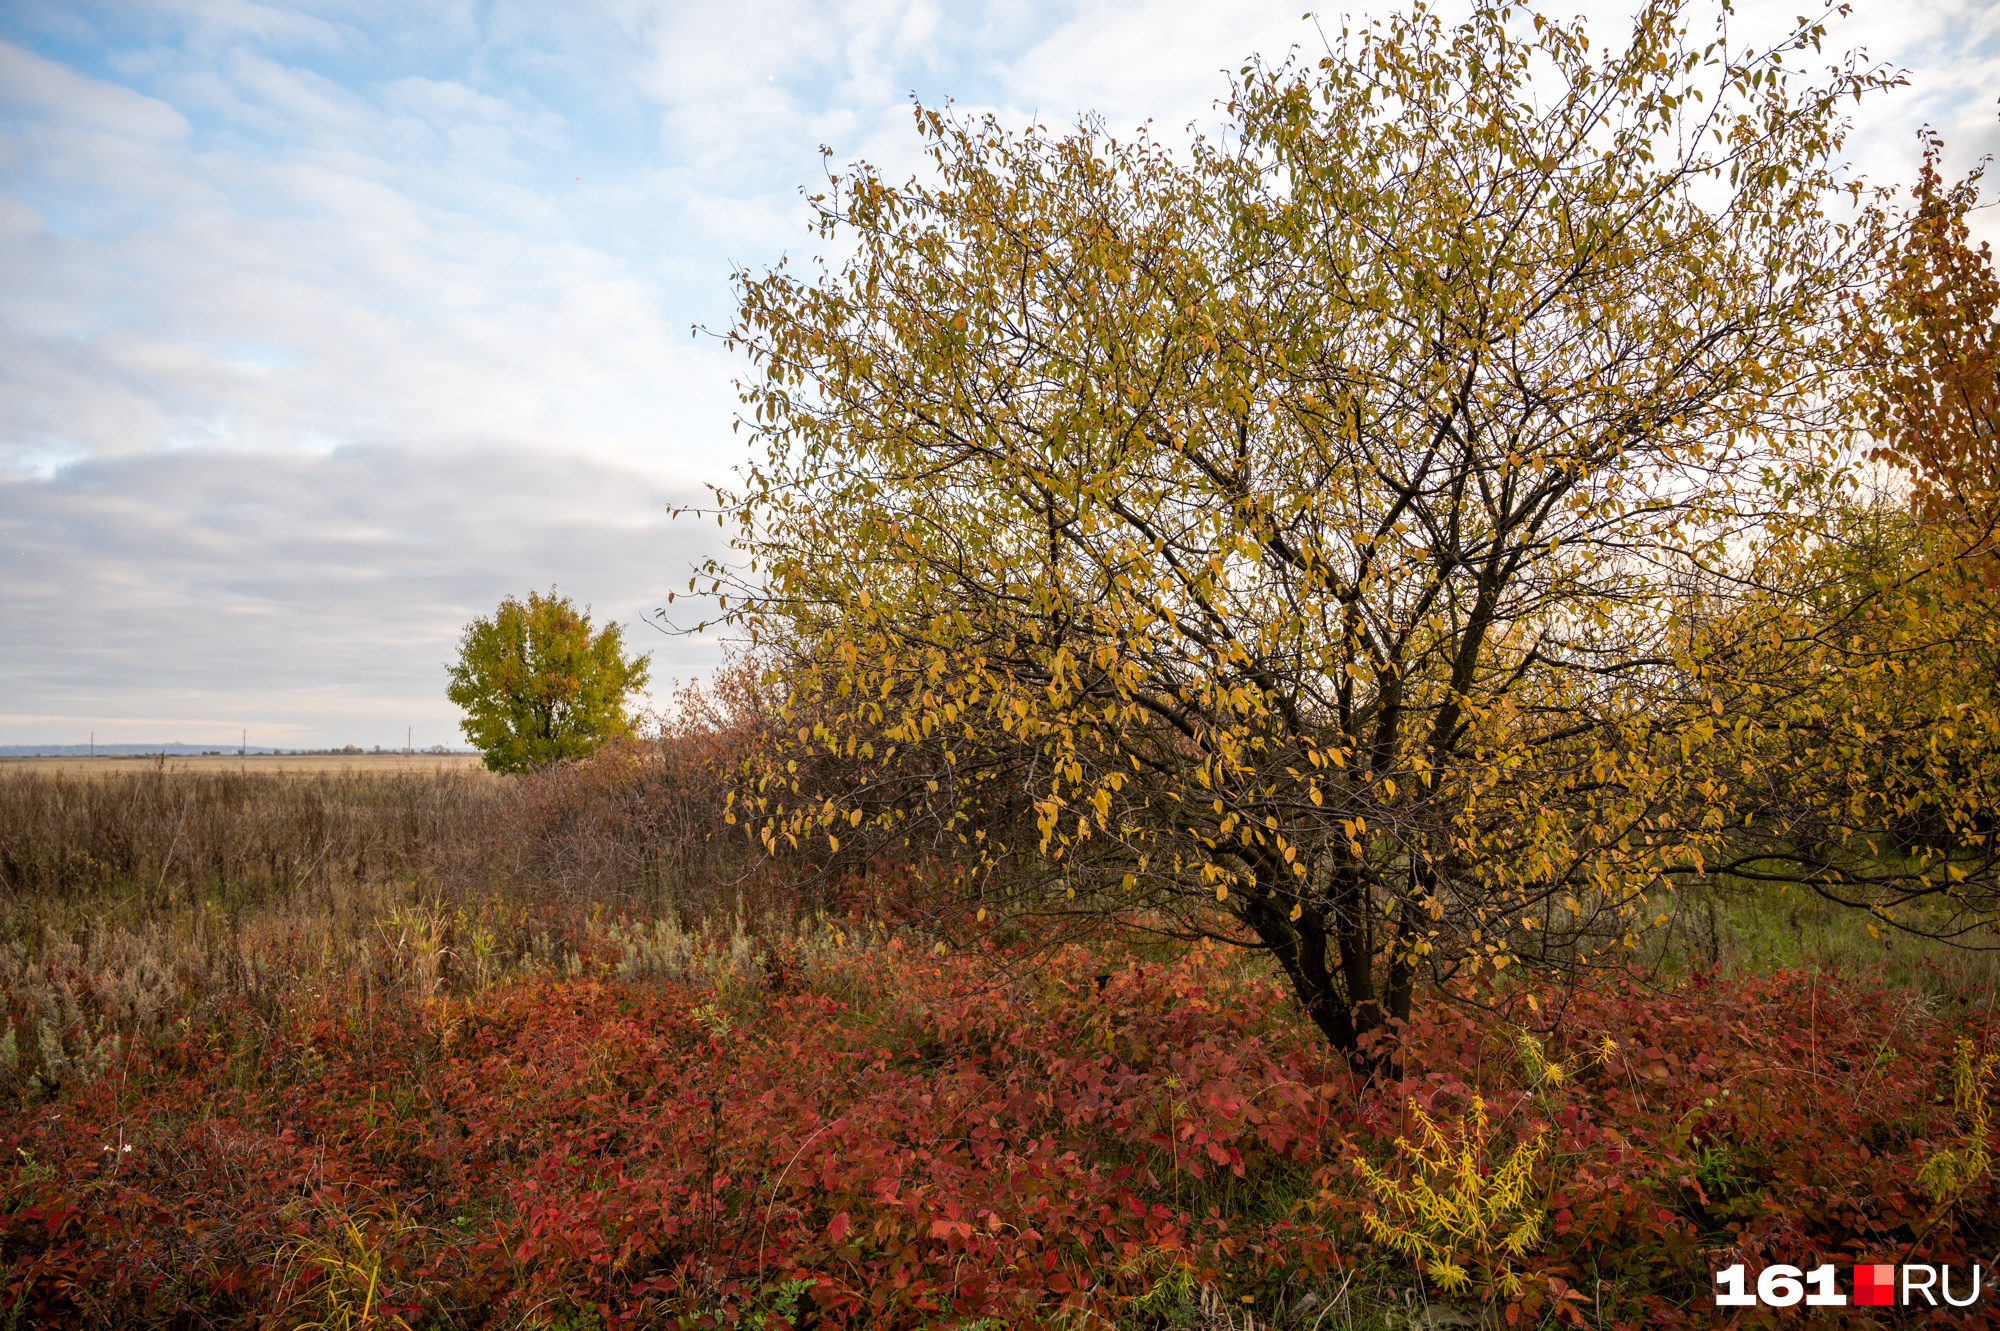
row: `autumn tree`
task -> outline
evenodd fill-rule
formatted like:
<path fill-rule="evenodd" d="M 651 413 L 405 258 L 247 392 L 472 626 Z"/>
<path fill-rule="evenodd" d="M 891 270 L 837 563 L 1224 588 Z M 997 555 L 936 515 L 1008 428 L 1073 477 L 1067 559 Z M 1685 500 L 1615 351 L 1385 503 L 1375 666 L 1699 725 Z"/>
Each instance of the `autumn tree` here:
<path fill-rule="evenodd" d="M 1830 900 L 1866 910 L 1883 925 L 1991 948 L 2000 912 L 2000 568 L 1992 544 L 2000 507 L 2000 288 L 1987 246 L 1972 243 L 1967 218 L 1977 204 L 1979 171 L 1949 186 L 1938 167 L 1943 144 L 1928 134 L 1922 168 L 1906 202 L 1891 192 L 1865 217 L 1861 261 L 1874 280 L 1847 295 L 1842 322 L 1852 366 L 1840 399 L 1852 408 L 1847 457 L 1879 466 L 1867 486 L 1857 465 L 1814 478 L 1809 512 L 1768 524 L 1736 583 L 1705 627 L 1702 657 L 1712 689 L 1755 697 L 1704 786 L 1737 825 L 1709 869 L 1723 881 L 1799 884 Z"/>
<path fill-rule="evenodd" d="M 1844 125 L 1837 106 L 1892 80 L 1849 57 L 1814 81 L 1793 74 L 1825 36 L 1813 21 L 1767 51 L 1692 35 L 1686 5 L 1648 4 L 1621 48 L 1593 48 L 1581 26 L 1491 5 L 1452 27 L 1426 6 L 1340 35 L 1323 59 L 1245 65 L 1227 103 L 1230 131 L 1177 155 L 1144 134 L 1115 139 L 1094 121 L 1063 134 L 917 111 L 931 173 L 902 185 L 857 165 L 816 198 L 822 229 L 852 256 L 830 271 L 739 273 L 739 315 L 727 338 L 755 367 L 740 383 L 758 456 L 739 491 L 721 495 L 743 562 L 705 570 L 725 615 L 786 657 L 789 747 L 748 775 L 736 805 L 770 843 L 913 836 L 953 864 L 971 917 L 1081 912 L 1175 932 L 1216 932 L 1269 949 L 1328 1038 L 1359 1058 L 1424 982 L 1529 957 L 1575 960 L 1632 936 L 1647 888 L 1716 855 L 1731 816 L 1689 792 L 1755 699 L 1696 662 L 1716 565 L 1798 492 L 1785 481 L 1819 441 L 1834 303 L 1850 276 L 1848 236 L 1827 220 Z M 807 763 L 857 764 L 836 788 L 800 780 Z"/>
<path fill-rule="evenodd" d="M 1712 803 L 1729 810 L 1735 825 L 1706 868 L 1722 884 L 1797 884 L 1837 903 L 1860 907 L 1889 927 L 1991 947 L 2000 906 L 2000 605 L 1951 527 L 1919 516 L 1905 490 L 1830 494 L 1817 520 L 1771 538 L 1755 560 L 1752 587 L 1703 629 L 1716 692 L 1755 697 L 1705 782 Z"/>
<path fill-rule="evenodd" d="M 449 666 L 448 698 L 467 713 L 461 727 L 493 771 L 518 772 L 589 754 L 605 741 L 634 734 L 637 721 L 626 709 L 628 695 L 645 687 L 650 676 L 647 658 L 626 656 L 621 627 L 613 622 L 594 632 L 588 607 L 580 611 L 552 588 L 547 597 L 531 591 L 524 602 L 509 595 L 490 618 L 475 619 L 463 632 L 456 663 Z"/>
<path fill-rule="evenodd" d="M 1874 456 L 1909 475 L 1917 516 L 1950 525 L 1967 554 L 1986 553 L 2000 509 L 2000 276 L 1994 272 L 1989 244 L 1971 242 L 1969 216 L 1977 204 L 1983 165 L 1955 184 L 1946 184 L 1940 166 L 1943 140 L 1927 132 L 1923 163 L 1907 210 L 1883 209 L 1874 214 L 1874 256 L 1880 283 L 1849 307 L 1861 368 L 1856 404 Z"/>

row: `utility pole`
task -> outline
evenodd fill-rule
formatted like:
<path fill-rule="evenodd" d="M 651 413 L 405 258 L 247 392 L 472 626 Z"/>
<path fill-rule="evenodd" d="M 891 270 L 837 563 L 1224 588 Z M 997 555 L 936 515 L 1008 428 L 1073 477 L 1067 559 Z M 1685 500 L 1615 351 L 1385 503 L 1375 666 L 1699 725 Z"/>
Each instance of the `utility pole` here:
<path fill-rule="evenodd" d="M 91 732 L 90 739 L 90 755 L 94 760 L 94 732 Z"/>

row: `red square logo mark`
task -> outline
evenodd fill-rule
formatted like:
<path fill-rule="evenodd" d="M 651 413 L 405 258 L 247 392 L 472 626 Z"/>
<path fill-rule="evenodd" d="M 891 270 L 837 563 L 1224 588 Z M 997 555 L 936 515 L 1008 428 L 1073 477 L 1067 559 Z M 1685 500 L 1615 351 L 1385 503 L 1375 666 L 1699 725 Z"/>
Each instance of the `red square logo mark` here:
<path fill-rule="evenodd" d="M 1897 1269 L 1891 1264 L 1871 1264 L 1854 1266 L 1853 1302 L 1857 1305 L 1894 1305 L 1896 1300 L 1895 1286 Z"/>

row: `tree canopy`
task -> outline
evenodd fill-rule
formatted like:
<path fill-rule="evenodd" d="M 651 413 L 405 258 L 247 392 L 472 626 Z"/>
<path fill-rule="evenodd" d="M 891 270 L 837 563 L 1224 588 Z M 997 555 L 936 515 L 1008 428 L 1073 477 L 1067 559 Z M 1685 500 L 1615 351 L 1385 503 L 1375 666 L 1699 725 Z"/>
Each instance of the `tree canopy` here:
<path fill-rule="evenodd" d="M 704 570 L 724 613 L 782 657 L 788 728 L 740 791 L 767 842 L 918 839 L 951 861 L 980 921 L 1018 912 L 1109 914 L 1168 932 L 1220 932 L 1270 950 L 1327 1036 L 1359 1057 L 1420 986 L 1529 958 L 1577 964 L 1631 942 L 1652 889 L 1733 868 L 1831 889 L 1864 849 L 1806 774 L 1833 755 L 1820 715 L 1829 628 L 1772 561 L 1803 548 L 1840 471 L 1850 344 L 1837 311 L 1863 287 L 1870 229 L 1836 223 L 1844 104 L 1897 80 L 1851 55 L 1808 79 L 1826 30 L 1810 19 L 1768 50 L 1694 34 L 1688 5 L 1662 0 L 1641 10 L 1623 47 L 1593 47 L 1582 26 L 1492 4 L 1453 27 L 1426 5 L 1340 35 L 1323 58 L 1244 65 L 1228 98 L 1229 132 L 1178 155 L 1144 134 L 1120 140 L 1092 120 L 1061 134 L 917 110 L 931 172 L 900 185 L 859 164 L 815 198 L 820 224 L 852 257 L 816 274 L 742 272 L 731 342 L 755 367 L 739 384 L 759 457 L 723 503 L 743 562 Z M 1772 787 L 1812 804 L 1821 840 L 1800 846 Z M 1935 864 L 1915 876 L 1960 884 Z"/>
<path fill-rule="evenodd" d="M 1926 131 L 1924 159 L 1904 226 L 1877 228 L 1877 266 L 1884 278 L 1872 300 L 1855 301 L 1849 317 L 1863 368 L 1856 400 L 1876 457 L 1910 474 L 1919 516 L 1951 524 L 1966 550 L 1984 552 L 2000 509 L 2000 276 L 1994 273 L 1989 245 L 1971 243 L 1968 215 L 1976 205 L 1983 162 L 1964 181 L 1947 185 L 1940 169 L 1943 140 Z"/>
<path fill-rule="evenodd" d="M 448 698 L 468 713 L 461 727 L 493 771 L 518 772 L 589 754 L 605 741 L 634 734 L 637 720 L 626 710 L 626 696 L 648 684 L 650 666 L 645 657 L 627 657 L 620 625 L 613 623 L 593 632 L 588 606 L 582 611 L 553 590 L 545 597 L 531 591 L 524 602 L 509 595 L 490 618 L 475 619 L 460 639 L 458 661 L 449 666 Z"/>

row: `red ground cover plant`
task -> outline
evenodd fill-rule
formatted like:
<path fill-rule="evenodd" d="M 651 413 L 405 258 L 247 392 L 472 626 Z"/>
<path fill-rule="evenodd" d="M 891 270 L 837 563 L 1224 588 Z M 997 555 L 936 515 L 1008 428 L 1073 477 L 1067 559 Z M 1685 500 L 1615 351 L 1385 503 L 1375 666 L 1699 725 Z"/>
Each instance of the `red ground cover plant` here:
<path fill-rule="evenodd" d="M 1040 1325 L 1086 1312 L 1124 1326 L 1164 1325 L 1162 1290 L 1209 1285 L 1264 1316 L 1303 1289 L 1418 1279 L 1366 1236 L 1356 1157 L 1389 1167 L 1415 1104 L 1440 1122 L 1460 1121 L 1477 1093 L 1506 1141 L 1550 1135 L 1534 1184 L 1546 1221 L 1507 1315 L 1518 1324 L 1748 1323 L 1712 1310 L 1710 1272 L 1723 1264 L 1917 1259 L 1971 1264 L 2000 1241 L 1989 1176 L 1942 1200 L 1918 1182 L 1926 1161 L 1968 1145 L 1969 1120 L 1951 1094 L 1953 1040 L 1993 1047 L 1992 1021 L 1868 983 L 1791 972 L 1731 982 L 1708 976 L 1665 995 L 1629 985 L 1574 992 L 1508 987 L 1504 1012 L 1441 1002 L 1406 1032 L 1400 1083 L 1359 1084 L 1271 981 L 1220 948 L 1150 961 L 1072 946 L 1039 956 L 939 955 L 878 940 L 766 948 L 760 983 L 622 977 L 613 945 L 587 938 L 573 967 L 426 1004 L 396 990 L 304 994 L 282 1010 L 242 1003 L 123 1047 L 102 1076 L 55 1089 L 14 1082 L 0 1124 L 7 1199 L 0 1223 L 5 1308 L 28 1324 L 225 1326 L 438 1325 L 877 1327 Z M 1990 1297 L 1965 1322 L 1994 1322 Z"/>
<path fill-rule="evenodd" d="M 1955 1200 L 1929 1197 L 1918 1179 L 1926 1161 L 1962 1142 L 1970 1125 L 1953 1105 L 1951 1063 L 1956 1039 L 1992 1048 L 1992 1015 L 1949 1011 L 1898 988 L 1792 971 L 1726 981 L 1708 974 L 1665 996 L 1627 985 L 1540 998 L 1536 1015 L 1518 994 L 1516 1015 L 1548 1031 L 1545 1054 L 1580 1069 L 1569 1085 L 1536 1085 L 1509 1027 L 1452 1014 L 1420 1023 L 1410 1032 L 1418 1102 L 1448 1112 L 1478 1089 L 1509 1108 L 1521 1136 L 1547 1125 L 1555 1147 L 1547 1165 L 1548 1244 L 1531 1266 L 1553 1281 L 1529 1286 L 1522 1310 L 1537 1314 L 1568 1289 L 1583 1292 L 1585 1308 L 1660 1324 L 1780 1322 L 1797 1311 L 1713 1309 L 1712 1271 L 1742 1261 L 1752 1280 L 1769 1263 L 1946 1262 L 1962 1268 L 1989 1260 L 2000 1239 L 1991 1177 Z M 1375 1138 L 1396 1136 L 1383 1098 L 1366 1098 L 1361 1127 Z M 1986 1299 L 1965 1324 L 1993 1324 L 1996 1300 Z M 1607 1037 L 1617 1050 L 1601 1060 L 1590 1056 Z"/>

